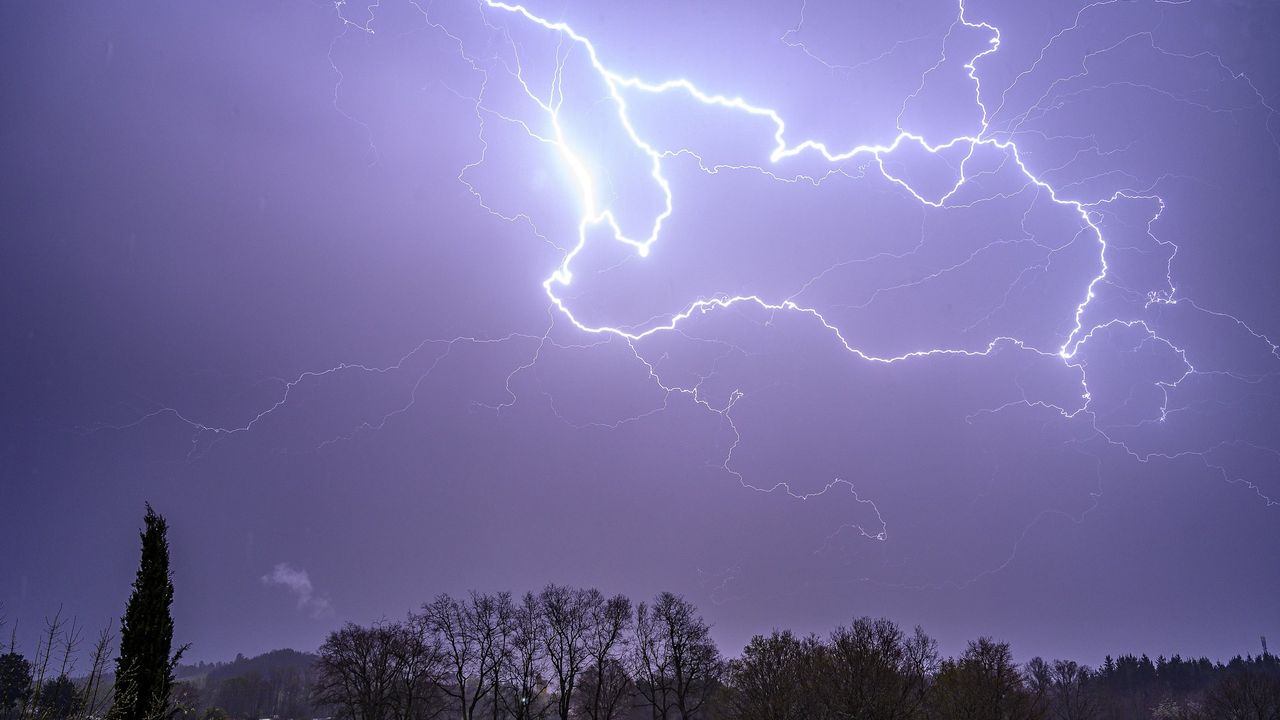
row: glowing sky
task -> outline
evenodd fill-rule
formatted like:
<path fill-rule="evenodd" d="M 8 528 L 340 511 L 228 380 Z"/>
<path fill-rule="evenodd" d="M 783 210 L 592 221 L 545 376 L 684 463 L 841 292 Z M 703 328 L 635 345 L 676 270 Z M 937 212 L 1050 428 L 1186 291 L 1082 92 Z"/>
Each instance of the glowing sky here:
<path fill-rule="evenodd" d="M 338 622 L 398 614 L 440 591 L 535 587 L 553 579 L 642 596 L 674 588 L 703 606 L 726 650 L 775 625 L 818 631 L 862 613 L 922 624 L 950 649 L 983 632 L 1012 641 L 1016 650 L 1096 661 L 1108 651 L 1223 655 L 1254 650 L 1258 634 L 1276 634 L 1280 500 L 1275 196 L 1280 178 L 1276 10 L 1264 2 L 603 3 L 430 3 L 49 7 L 21 10 L 6 57 L 8 165 L 1 291 L 16 348 L 4 356 L 1 545 L 18 548 L 0 567 L 5 615 L 35 620 L 61 602 L 92 624 L 117 612 L 132 559 L 131 533 L 144 497 L 168 515 L 175 532 L 179 626 L 199 659 L 316 643 Z"/>

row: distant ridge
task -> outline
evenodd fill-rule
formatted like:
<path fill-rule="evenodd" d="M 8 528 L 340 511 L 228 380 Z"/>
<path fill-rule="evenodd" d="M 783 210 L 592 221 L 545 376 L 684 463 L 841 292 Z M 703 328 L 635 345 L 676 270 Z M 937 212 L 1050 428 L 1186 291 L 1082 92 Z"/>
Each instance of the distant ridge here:
<path fill-rule="evenodd" d="M 278 649 L 250 658 L 240 655 L 231 661 L 179 665 L 175 671 L 176 679 L 191 682 L 219 681 L 251 674 L 256 674 L 265 677 L 273 671 L 289 670 L 308 671 L 318 658 L 314 653 L 302 652 L 292 649 Z"/>

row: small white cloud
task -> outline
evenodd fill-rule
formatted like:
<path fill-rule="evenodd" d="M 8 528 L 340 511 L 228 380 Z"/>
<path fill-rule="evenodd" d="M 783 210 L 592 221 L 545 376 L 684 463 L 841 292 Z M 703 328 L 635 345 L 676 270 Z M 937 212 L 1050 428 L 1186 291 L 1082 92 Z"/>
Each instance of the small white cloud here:
<path fill-rule="evenodd" d="M 319 617 L 331 614 L 333 610 L 327 597 L 315 593 L 314 587 L 307 571 L 303 569 L 294 567 L 290 564 L 282 562 L 275 565 L 270 573 L 260 578 L 264 585 L 284 587 L 296 597 L 299 609 L 305 609 L 314 617 Z"/>

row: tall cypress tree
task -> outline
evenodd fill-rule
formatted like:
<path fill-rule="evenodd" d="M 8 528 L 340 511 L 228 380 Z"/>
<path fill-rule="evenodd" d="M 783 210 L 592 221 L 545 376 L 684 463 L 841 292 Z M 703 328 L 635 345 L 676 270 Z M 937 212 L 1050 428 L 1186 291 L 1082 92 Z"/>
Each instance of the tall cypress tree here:
<path fill-rule="evenodd" d="M 145 528 L 141 533 L 141 559 L 125 614 L 121 621 L 120 654 L 116 662 L 116 677 L 113 702 L 108 718 L 112 720 L 157 720 L 165 716 L 174 679 L 173 671 L 185 647 L 170 655 L 174 625 L 170 610 L 174 592 L 169 565 L 166 520 L 154 512 L 149 503 L 146 507 Z"/>

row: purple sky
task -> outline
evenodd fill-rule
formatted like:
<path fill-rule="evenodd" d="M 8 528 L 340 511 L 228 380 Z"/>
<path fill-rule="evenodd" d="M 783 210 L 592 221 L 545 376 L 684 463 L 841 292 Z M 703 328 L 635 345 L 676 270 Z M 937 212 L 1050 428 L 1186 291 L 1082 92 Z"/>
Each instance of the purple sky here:
<path fill-rule="evenodd" d="M 0 593 L 4 615 L 33 628 L 59 605 L 93 627 L 122 612 L 145 498 L 171 520 L 178 634 L 198 660 L 316 645 L 339 623 L 399 615 L 441 591 L 531 589 L 553 580 L 645 597 L 665 588 L 684 593 L 707 614 L 725 651 L 774 626 L 822 632 L 859 614 L 922 624 L 950 653 L 981 633 L 1012 641 L 1016 652 L 1098 661 L 1108 652 L 1229 656 L 1280 634 L 1280 383 L 1277 189 L 1280 185 L 1280 9 L 1263 0 L 1167 2 L 981 0 L 908 3 L 717 3 L 529 2 L 529 16 L 474 1 L 339 6 L 298 0 L 278 3 L 45 3 L 9 8 L 4 42 L 0 294 L 8 342 L 0 364 Z"/>

